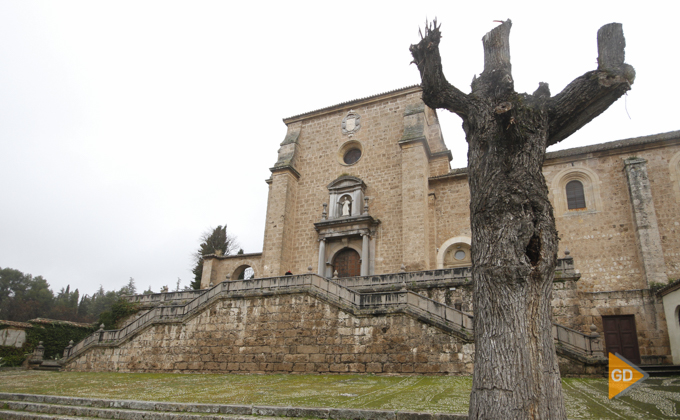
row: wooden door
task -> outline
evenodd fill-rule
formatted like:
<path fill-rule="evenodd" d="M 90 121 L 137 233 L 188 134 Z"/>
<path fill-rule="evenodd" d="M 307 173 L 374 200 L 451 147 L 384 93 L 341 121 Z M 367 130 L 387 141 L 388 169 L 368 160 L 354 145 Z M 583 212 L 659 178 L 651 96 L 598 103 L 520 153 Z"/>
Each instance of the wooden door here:
<path fill-rule="evenodd" d="M 359 276 L 360 274 L 361 263 L 359 254 L 354 250 L 349 248 L 345 248 L 338 253 L 335 258 L 333 263 L 334 271 L 337 270 L 338 274 L 338 277 L 346 277 Z"/>
<path fill-rule="evenodd" d="M 634 315 L 618 315 L 616 316 L 603 316 L 603 326 L 607 353 L 618 353 L 633 363 L 637 364 L 641 363 L 635 323 L 635 319 Z"/>

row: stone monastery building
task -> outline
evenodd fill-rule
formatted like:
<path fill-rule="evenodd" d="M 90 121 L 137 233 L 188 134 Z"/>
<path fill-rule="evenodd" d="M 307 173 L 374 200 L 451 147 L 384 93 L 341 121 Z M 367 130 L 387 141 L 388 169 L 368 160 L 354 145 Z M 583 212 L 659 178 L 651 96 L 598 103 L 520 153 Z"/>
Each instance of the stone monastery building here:
<path fill-rule="evenodd" d="M 466 169 L 450 169 L 451 152 L 445 147 L 436 112 L 423 104 L 419 85 L 337 105 L 285 119 L 287 131 L 271 171 L 263 252 L 231 256 L 212 255 L 205 258 L 201 290 L 132 297 L 143 309 L 118 330 L 101 330 L 66 351 L 68 370 L 272 372 L 471 373 L 474 348 L 471 299 L 469 190 Z M 558 265 L 553 290 L 554 332 L 562 373 L 595 373 L 605 369 L 607 351 L 621 353 L 631 361 L 644 364 L 680 363 L 680 327 L 676 302 L 680 306 L 680 285 L 665 286 L 680 273 L 680 131 L 547 153 L 544 171 L 561 240 Z"/>

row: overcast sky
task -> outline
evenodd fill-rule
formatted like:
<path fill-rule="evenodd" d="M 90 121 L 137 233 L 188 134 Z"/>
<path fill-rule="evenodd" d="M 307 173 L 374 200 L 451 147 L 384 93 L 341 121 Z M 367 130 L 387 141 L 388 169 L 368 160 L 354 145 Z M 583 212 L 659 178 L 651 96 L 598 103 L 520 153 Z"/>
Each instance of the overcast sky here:
<path fill-rule="evenodd" d="M 533 93 L 540 81 L 549 82 L 553 96 L 574 78 L 597 67 L 596 29 L 609 22 L 622 22 L 627 43 L 626 60 L 638 71 L 634 89 L 600 117 L 553 149 L 580 146 L 680 129 L 677 114 L 677 16 L 671 2 L 584 1 L 527 3 L 515 1 L 485 2 L 284 2 L 56 1 L 0 0 L 0 265 L 45 277 L 55 292 L 68 285 L 90 295 L 101 285 L 108 290 L 121 288 L 132 276 L 140 289 L 174 286 L 179 276 L 184 287 L 193 279 L 191 253 L 197 249 L 202 231 L 225 223 L 247 253 L 262 251 L 269 171 L 287 130 L 281 118 L 419 83 L 419 75 L 407 47 L 419 40 L 418 27 L 435 15 L 442 24 L 443 67 L 449 81 L 465 92 L 483 66 L 481 37 L 501 20 L 512 18 L 511 51 L 516 91 Z M 467 149 L 459 118 L 438 111 L 446 143 L 453 153 L 452 167 L 465 167 Z"/>

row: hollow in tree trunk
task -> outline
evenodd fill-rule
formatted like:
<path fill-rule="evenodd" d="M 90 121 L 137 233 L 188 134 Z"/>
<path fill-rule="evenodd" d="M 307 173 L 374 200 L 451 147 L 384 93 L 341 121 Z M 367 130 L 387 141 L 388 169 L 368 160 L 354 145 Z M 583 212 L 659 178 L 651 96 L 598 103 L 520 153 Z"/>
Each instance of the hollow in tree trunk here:
<path fill-rule="evenodd" d="M 533 94 L 520 94 L 514 91 L 509 48 L 510 19 L 504 22 L 483 37 L 484 72 L 473 80 L 470 94 L 465 94 L 447 82 L 442 70 L 439 46 L 441 36 L 436 21 L 426 25 L 425 36 L 410 50 L 421 75 L 424 101 L 430 108 L 444 108 L 462 117 L 468 145 L 468 176 L 471 199 L 470 203 L 474 297 L 475 364 L 469 415 L 469 419 L 566 419 L 560 377 L 551 329 L 552 286 L 557 257 L 558 239 L 553 213 L 542 169 L 546 148 L 566 138 L 605 110 L 631 87 L 635 76 L 634 68 L 624 63 L 625 41 L 620 23 L 607 24 L 598 31 L 598 68 L 579 77 L 553 98 L 546 83 L 541 83 Z"/>

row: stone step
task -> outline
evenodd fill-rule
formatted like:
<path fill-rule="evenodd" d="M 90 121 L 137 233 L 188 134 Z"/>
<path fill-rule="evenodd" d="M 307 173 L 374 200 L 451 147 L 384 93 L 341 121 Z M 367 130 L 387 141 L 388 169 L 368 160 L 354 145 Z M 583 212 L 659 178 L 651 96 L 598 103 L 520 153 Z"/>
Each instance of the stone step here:
<path fill-rule="evenodd" d="M 641 365 L 640 368 L 644 371 L 649 374 L 650 377 L 680 376 L 680 365 Z"/>
<path fill-rule="evenodd" d="M 0 418 L 7 420 L 95 420 L 95 418 L 78 417 L 68 416 L 57 416 L 49 414 L 43 414 L 33 413 L 21 411 L 15 411 L 0 409 Z"/>
<path fill-rule="evenodd" d="M 24 419 L 77 419 L 102 418 L 126 420 L 219 420 L 256 420 L 278 419 L 290 417 L 301 417 L 307 419 L 360 420 L 458 420 L 467 419 L 467 414 L 431 413 L 421 413 L 385 410 L 373 410 L 330 408 L 287 407 L 238 405 L 201 404 L 102 399 L 25 394 L 0 393 L 0 418 Z"/>
<path fill-rule="evenodd" d="M 211 413 L 200 413 L 192 414 L 184 412 L 173 412 L 142 410 L 135 410 L 119 408 L 104 408 L 62 405 L 14 401 L 0 401 L 0 403 L 10 411 L 16 413 L 35 414 L 53 416 L 60 419 L 65 418 L 88 419 L 92 418 L 107 419 L 134 420 L 241 420 L 252 420 L 253 416 Z M 278 418 L 265 416 L 257 418 L 264 420 Z"/>

